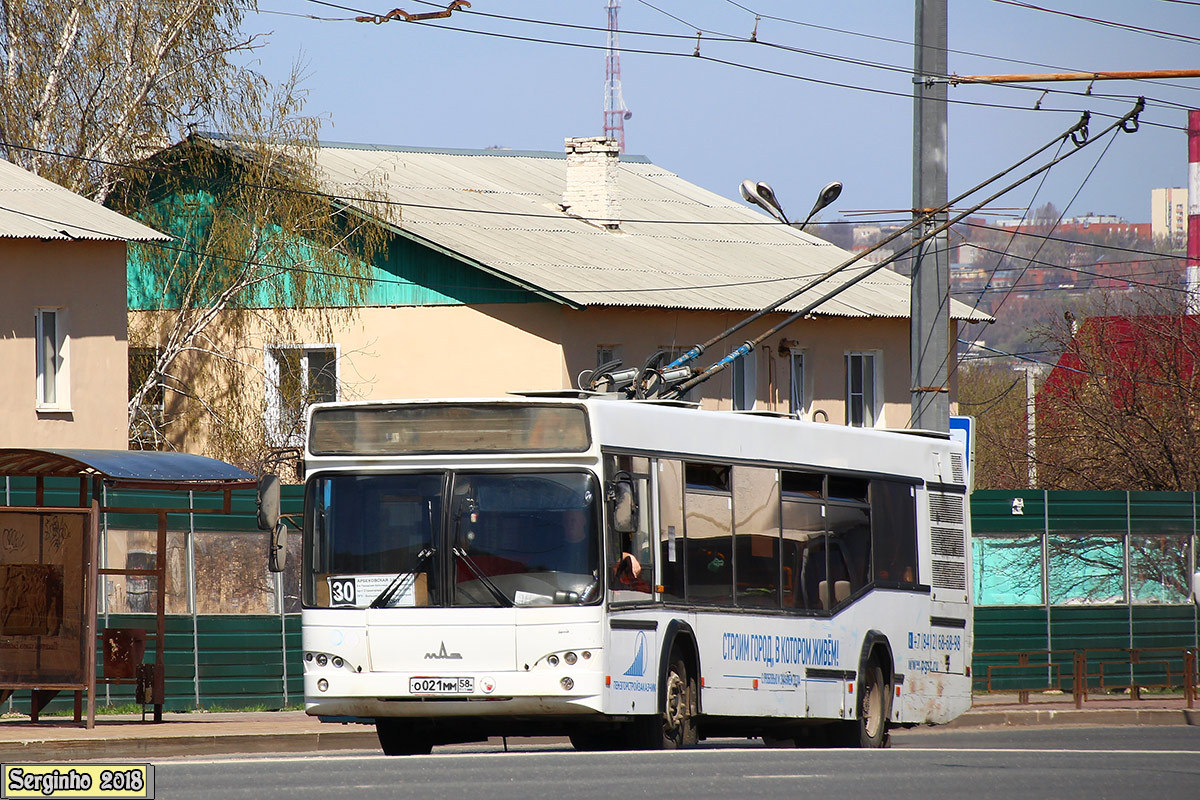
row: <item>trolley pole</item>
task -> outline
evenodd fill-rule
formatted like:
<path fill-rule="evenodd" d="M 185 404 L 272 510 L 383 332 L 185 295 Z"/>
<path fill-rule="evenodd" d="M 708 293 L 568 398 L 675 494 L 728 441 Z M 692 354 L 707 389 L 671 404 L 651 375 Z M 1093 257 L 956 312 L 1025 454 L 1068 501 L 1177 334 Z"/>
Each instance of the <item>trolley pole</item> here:
<path fill-rule="evenodd" d="M 946 231 L 914 250 L 911 273 L 910 310 L 911 428 L 945 432 L 949 430 L 949 403 L 948 368 L 950 357 L 949 320 L 949 239 Z M 948 197 L 947 69 L 947 0 L 916 0 L 913 135 L 914 152 L 913 189 L 914 219 L 928 210 L 944 207 Z M 932 229 L 946 222 L 949 214 L 942 212 L 929 220 L 927 228 Z M 926 231 L 913 231 L 915 238 Z"/>

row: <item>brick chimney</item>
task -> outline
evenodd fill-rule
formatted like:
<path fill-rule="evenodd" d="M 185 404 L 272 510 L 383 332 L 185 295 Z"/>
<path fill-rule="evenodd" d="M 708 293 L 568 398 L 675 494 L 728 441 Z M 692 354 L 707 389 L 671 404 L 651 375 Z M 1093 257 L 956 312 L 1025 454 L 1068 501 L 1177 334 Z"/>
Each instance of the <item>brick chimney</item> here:
<path fill-rule="evenodd" d="M 613 230 L 618 229 L 621 211 L 620 199 L 617 188 L 619 149 L 616 139 L 601 137 L 575 137 L 565 139 L 567 158 L 567 179 L 562 204 L 565 213 L 583 218 L 594 224 Z"/>

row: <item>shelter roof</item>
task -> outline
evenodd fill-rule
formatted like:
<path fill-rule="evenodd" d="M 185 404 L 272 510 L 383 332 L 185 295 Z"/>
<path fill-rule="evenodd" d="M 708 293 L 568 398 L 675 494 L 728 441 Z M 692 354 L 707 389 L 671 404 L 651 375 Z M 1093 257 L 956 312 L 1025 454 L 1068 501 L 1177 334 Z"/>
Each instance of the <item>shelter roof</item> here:
<path fill-rule="evenodd" d="M 199 455 L 175 452 L 92 449 L 9 449 L 0 449 L 0 475 L 48 476 L 63 477 L 92 476 L 128 481 L 186 482 L 242 481 L 253 480 L 253 476 L 241 469 L 225 462 Z"/>

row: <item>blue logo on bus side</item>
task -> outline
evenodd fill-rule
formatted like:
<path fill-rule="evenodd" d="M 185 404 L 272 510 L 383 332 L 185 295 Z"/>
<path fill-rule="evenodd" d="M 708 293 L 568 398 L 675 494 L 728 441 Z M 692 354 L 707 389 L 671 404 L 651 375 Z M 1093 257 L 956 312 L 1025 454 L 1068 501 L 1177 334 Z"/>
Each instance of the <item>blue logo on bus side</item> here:
<path fill-rule="evenodd" d="M 644 631 L 640 631 L 638 635 L 635 656 L 629 668 L 623 674 L 627 676 L 641 677 L 645 675 L 646 665 L 646 648 L 647 638 Z"/>
<path fill-rule="evenodd" d="M 657 688 L 655 682 L 644 680 L 648 666 L 649 651 L 648 637 L 644 631 L 639 631 L 636 641 L 635 652 L 631 663 L 623 675 L 630 679 L 619 679 L 611 681 L 611 688 L 616 691 L 624 691 L 650 693 L 656 692 Z"/>

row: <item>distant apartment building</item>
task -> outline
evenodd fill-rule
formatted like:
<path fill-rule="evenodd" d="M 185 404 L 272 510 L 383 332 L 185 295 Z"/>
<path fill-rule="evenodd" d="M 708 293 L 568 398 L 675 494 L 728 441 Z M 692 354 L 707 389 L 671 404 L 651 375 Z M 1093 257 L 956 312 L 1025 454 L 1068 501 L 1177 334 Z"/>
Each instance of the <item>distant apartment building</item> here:
<path fill-rule="evenodd" d="M 1187 223 L 1188 189 L 1183 187 L 1157 188 L 1151 190 L 1151 232 L 1154 240 L 1166 239 L 1172 248 L 1182 249 L 1186 246 L 1187 234 Z"/>

